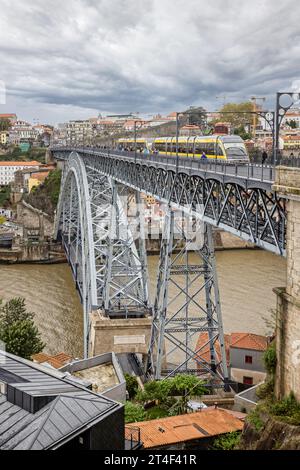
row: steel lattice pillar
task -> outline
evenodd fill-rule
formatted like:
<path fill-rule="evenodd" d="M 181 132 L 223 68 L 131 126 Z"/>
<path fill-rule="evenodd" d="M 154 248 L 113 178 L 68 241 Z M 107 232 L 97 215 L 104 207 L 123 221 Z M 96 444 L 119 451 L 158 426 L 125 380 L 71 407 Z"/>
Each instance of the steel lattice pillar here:
<path fill-rule="evenodd" d="M 61 236 L 83 306 L 84 316 L 84 351 L 86 357 L 88 353 L 90 334 L 90 313 L 97 311 L 110 318 L 147 318 L 151 312 L 149 303 L 147 267 L 142 215 L 139 210 L 139 204 L 136 203 L 137 210 L 133 218 L 139 234 L 137 240 L 133 237 L 130 225 L 119 194 L 120 188 L 113 179 L 99 174 L 93 166 L 89 166 L 78 154 L 72 152 L 65 166 L 59 203 L 56 217 L 55 236 Z M 137 203 L 140 196 L 136 196 Z"/>
<path fill-rule="evenodd" d="M 210 379 L 215 385 L 227 384 L 228 376 L 219 293 L 211 226 L 198 222 L 199 226 L 194 226 L 197 222 L 190 218 L 185 218 L 180 214 L 178 225 L 178 214 L 168 208 L 166 215 L 160 258 L 156 297 L 154 307 L 154 315 L 151 341 L 148 360 L 148 372 L 157 379 L 173 376 L 179 373 L 196 373 Z M 197 348 L 197 340 L 200 333 L 207 335 L 206 340 Z"/>

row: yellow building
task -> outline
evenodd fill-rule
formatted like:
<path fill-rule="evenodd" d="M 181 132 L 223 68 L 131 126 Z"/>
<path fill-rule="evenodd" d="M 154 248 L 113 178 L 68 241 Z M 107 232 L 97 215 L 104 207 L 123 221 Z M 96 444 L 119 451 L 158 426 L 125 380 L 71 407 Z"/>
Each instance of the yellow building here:
<path fill-rule="evenodd" d="M 7 131 L 1 131 L 0 134 L 0 142 L 2 145 L 6 145 L 8 143 L 8 139 L 9 135 Z"/>
<path fill-rule="evenodd" d="M 31 177 L 28 180 L 28 190 L 30 194 L 32 190 L 32 189 L 41 185 L 49 175 L 49 172 L 41 172 L 39 173 L 33 173 Z"/>
<path fill-rule="evenodd" d="M 291 136 L 286 136 L 283 138 L 284 144 L 284 150 L 299 150 L 300 148 L 300 135 L 289 135 Z"/>

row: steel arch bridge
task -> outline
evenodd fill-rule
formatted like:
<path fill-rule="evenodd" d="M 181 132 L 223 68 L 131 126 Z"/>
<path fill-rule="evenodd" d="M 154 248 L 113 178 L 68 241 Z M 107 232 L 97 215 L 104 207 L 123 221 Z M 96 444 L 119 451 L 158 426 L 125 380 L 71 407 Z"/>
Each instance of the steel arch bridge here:
<path fill-rule="evenodd" d="M 227 231 L 268 251 L 284 256 L 286 252 L 286 200 L 278 195 L 272 188 L 275 177 L 275 169 L 271 167 L 258 167 L 254 165 L 235 167 L 224 165 L 207 164 L 193 159 L 181 158 L 179 170 L 175 170 L 174 157 L 140 158 L 136 160 L 132 156 L 109 154 L 103 152 L 87 149 L 78 151 L 83 158 L 86 167 L 138 191 L 148 194 L 161 201 L 198 218 L 211 225 Z M 71 149 L 58 149 L 54 151 L 56 158 L 67 159 Z"/>
<path fill-rule="evenodd" d="M 272 189 L 273 168 L 262 169 L 252 168 L 231 169 L 224 166 L 209 165 L 183 159 L 177 170 L 173 160 L 158 156 L 154 159 L 137 159 L 130 155 L 109 154 L 88 149 L 60 149 L 52 149 L 55 158 L 65 162 L 61 192 L 57 212 L 55 232 L 57 237 L 61 236 L 83 305 L 84 315 L 84 335 L 85 355 L 87 355 L 90 333 L 90 312 L 100 309 L 109 318 L 137 318 L 153 316 L 152 338 L 145 370 L 157 378 L 178 372 L 209 372 L 216 378 L 226 383 L 228 379 L 223 329 L 211 231 L 207 227 L 203 243 L 194 251 L 199 253 L 199 262 L 197 266 L 189 264 L 190 247 L 195 245 L 195 240 L 186 233 L 181 233 L 185 247 L 182 251 L 182 260 L 175 253 L 176 243 L 174 239 L 174 219 L 171 214 L 176 210 L 211 226 L 219 227 L 263 248 L 281 255 L 285 255 L 286 213 L 285 200 L 277 195 Z M 140 210 L 140 192 L 148 194 L 167 205 L 166 236 L 162 244 L 157 290 L 154 308 L 150 305 L 143 215 Z M 163 359 L 166 355 L 163 339 L 170 341 L 185 357 L 180 366 L 172 367 Z M 137 210 L 130 225 L 120 196 L 124 188 L 133 190 Z M 192 336 L 199 332 L 207 334 L 207 342 L 196 350 L 191 347 Z M 168 318 L 168 308 L 181 295 L 183 299 L 181 307 Z M 179 290 L 175 299 L 171 299 L 168 287 L 171 281 Z M 181 289 L 174 276 L 185 277 L 185 287 Z M 197 316 L 189 311 L 190 307 L 196 305 L 199 311 Z M 210 353 L 208 360 L 204 350 L 208 345 Z M 204 298 L 197 298 L 199 293 L 204 293 Z"/>
<path fill-rule="evenodd" d="M 91 168 L 85 165 L 82 158 L 74 151 L 68 158 L 64 172 L 56 219 L 55 232 L 55 238 L 61 237 L 83 306 L 84 318 L 85 355 L 87 355 L 90 329 L 89 320 L 89 314 L 95 310 L 102 309 L 109 317 L 141 317 L 149 314 L 149 302 L 146 259 L 144 255 L 144 237 L 140 236 L 136 245 L 114 181 L 106 176 L 101 176 Z M 135 214 L 139 224 L 139 214 Z"/>

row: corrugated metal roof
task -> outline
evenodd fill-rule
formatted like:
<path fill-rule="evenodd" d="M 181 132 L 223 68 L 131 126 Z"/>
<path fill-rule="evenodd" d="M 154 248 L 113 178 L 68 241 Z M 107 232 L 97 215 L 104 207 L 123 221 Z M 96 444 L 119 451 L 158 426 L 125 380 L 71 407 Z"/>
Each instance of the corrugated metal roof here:
<path fill-rule="evenodd" d="M 232 415 L 225 410 L 212 408 L 208 408 L 199 412 L 173 417 L 144 422 L 134 423 L 134 427 L 140 428 L 141 434 L 141 440 L 145 448 L 151 448 L 174 444 L 187 441 L 209 437 L 213 437 L 218 435 L 236 431 L 241 431 L 244 425 L 241 420 Z"/>

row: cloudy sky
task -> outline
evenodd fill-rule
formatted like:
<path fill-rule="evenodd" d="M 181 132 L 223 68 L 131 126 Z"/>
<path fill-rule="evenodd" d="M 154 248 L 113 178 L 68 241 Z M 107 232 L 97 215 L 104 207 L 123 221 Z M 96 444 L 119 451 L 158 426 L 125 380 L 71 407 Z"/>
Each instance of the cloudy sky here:
<path fill-rule="evenodd" d="M 148 113 L 181 110 L 190 105 L 202 105 L 213 111 L 224 101 L 215 97 L 226 95 L 228 101 L 247 99 L 252 95 L 267 96 L 269 107 L 273 107 L 275 91 L 297 88 L 300 83 L 300 29 L 299 25 L 300 1 L 255 0 L 249 1 L 227 0 L 112 0 L 0 0 L 0 112 L 16 112 L 19 117 L 31 120 L 37 119 L 53 123 L 70 119 L 94 116 L 99 113 L 134 112 Z M 3 97 L 6 87 L 6 101 Z"/>

